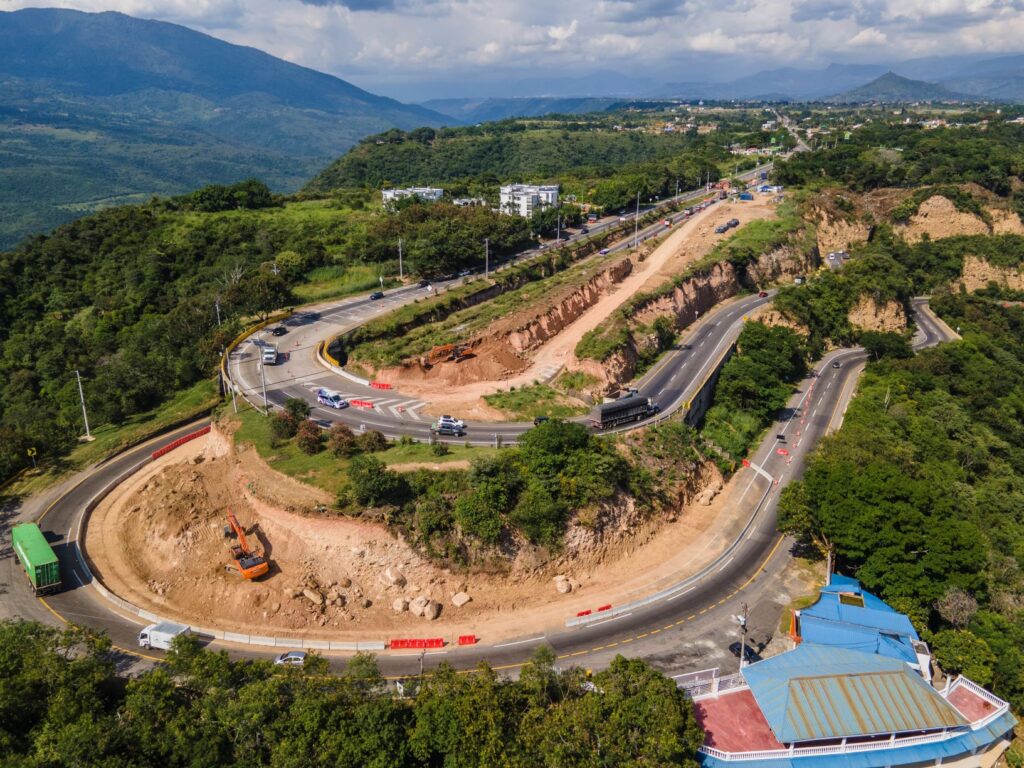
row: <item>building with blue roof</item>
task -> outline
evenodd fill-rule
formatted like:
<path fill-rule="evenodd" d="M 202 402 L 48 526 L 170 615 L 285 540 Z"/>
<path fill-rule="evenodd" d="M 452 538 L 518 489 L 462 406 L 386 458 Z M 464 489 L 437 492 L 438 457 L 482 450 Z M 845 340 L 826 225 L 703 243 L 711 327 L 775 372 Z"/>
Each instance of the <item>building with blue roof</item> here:
<path fill-rule="evenodd" d="M 725 678 L 702 679 L 690 689 L 697 718 L 707 735 L 698 756 L 704 768 L 784 768 L 891 768 L 955 763 L 963 768 L 988 768 L 1009 745 L 1016 722 L 1007 703 L 962 676 L 948 681 L 940 691 L 930 684 L 927 651 L 907 617 L 864 590 L 856 580 L 837 575 L 820 593 L 817 603 L 793 616 L 795 649 L 744 667 L 740 674 Z"/>

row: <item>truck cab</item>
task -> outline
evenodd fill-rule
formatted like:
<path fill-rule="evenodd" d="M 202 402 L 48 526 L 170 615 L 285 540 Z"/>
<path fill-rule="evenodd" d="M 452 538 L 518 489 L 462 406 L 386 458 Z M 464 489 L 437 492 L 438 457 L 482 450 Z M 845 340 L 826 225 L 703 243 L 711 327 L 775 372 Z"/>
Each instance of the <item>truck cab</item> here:
<path fill-rule="evenodd" d="M 275 345 L 265 345 L 262 350 L 262 362 L 266 365 L 276 365 L 278 361 L 278 351 Z"/>

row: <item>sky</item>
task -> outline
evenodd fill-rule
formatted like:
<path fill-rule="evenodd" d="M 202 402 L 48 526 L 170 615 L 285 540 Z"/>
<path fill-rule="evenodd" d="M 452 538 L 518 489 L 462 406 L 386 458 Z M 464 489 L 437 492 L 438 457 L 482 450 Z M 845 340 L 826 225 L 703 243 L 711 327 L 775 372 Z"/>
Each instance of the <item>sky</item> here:
<path fill-rule="evenodd" d="M 237 44 L 250 45 L 287 60 L 339 76 L 369 90 L 407 101 L 456 96 L 591 95 L 599 91 L 640 93 L 661 83 L 720 80 L 782 66 L 818 67 L 833 63 L 885 63 L 934 55 L 1015 53 L 1024 51 L 1024 0 L 57 0 L 48 3 L 0 0 L 2 11 L 45 5 L 89 11 L 115 10 L 139 17 L 175 22 Z"/>

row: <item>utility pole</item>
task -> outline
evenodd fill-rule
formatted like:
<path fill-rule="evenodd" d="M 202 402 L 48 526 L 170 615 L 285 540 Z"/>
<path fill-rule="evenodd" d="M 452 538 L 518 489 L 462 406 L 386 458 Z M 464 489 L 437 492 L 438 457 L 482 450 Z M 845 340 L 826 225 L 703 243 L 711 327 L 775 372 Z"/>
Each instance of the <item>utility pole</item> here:
<path fill-rule="evenodd" d="M 739 623 L 741 636 L 739 669 L 741 673 L 745 665 L 747 625 L 747 621 L 748 607 L 746 603 L 742 603 L 742 614 L 733 618 Z"/>
<path fill-rule="evenodd" d="M 489 238 L 485 238 L 484 242 L 485 244 L 485 278 L 489 278 Z"/>
<path fill-rule="evenodd" d="M 77 368 L 75 371 L 78 387 L 83 414 L 84 425 L 86 434 L 85 437 L 86 440 L 92 440 L 89 424 L 87 416 L 86 406 L 84 398 L 84 394 L 79 370 Z"/>
<path fill-rule="evenodd" d="M 638 245 L 638 232 L 639 218 L 640 196 L 641 193 L 638 190 L 637 197 L 637 201 L 635 219 L 634 248 L 635 250 Z"/>
<path fill-rule="evenodd" d="M 556 214 L 556 245 L 560 245 L 560 214 Z"/>
<path fill-rule="evenodd" d="M 260 360 L 260 368 L 262 387 L 262 391 L 264 402 L 264 415 L 269 417 L 269 407 L 266 387 L 265 370 L 265 364 L 263 360 L 263 348 L 261 344 L 260 351 L 261 349 Z"/>
<path fill-rule="evenodd" d="M 404 279 L 403 263 L 402 240 L 400 237 L 398 240 L 399 272 L 400 280 Z"/>

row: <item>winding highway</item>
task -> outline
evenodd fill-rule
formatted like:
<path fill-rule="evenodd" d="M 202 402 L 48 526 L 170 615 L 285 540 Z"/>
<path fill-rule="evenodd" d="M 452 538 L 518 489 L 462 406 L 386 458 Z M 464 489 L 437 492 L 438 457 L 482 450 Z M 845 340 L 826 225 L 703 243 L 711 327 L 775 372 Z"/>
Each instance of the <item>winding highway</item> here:
<path fill-rule="evenodd" d="M 496 669 L 515 671 L 542 643 L 552 647 L 560 660 L 586 666 L 602 666 L 616 653 L 664 659 L 698 635 L 713 636 L 719 644 L 740 604 L 770 593 L 789 560 L 790 543 L 776 532 L 776 508 L 782 487 L 802 473 L 807 455 L 824 435 L 838 428 L 867 358 L 861 349 L 840 349 L 825 356 L 803 382 L 749 463 L 734 476 L 738 494 L 732 501 L 742 508 L 745 521 L 724 551 L 699 573 L 678 583 L 658 583 L 632 600 L 587 617 L 567 616 L 564 628 L 464 647 L 452 646 L 434 651 L 383 652 L 377 660 L 387 676 L 411 675 L 445 661 L 466 670 L 484 659 Z M 80 474 L 52 495 L 43 507 L 24 509 L 19 517 L 37 520 L 60 557 L 65 589 L 47 598 L 34 598 L 6 539 L 0 554 L 0 618 L 22 617 L 50 623 L 72 622 L 107 632 L 126 667 L 160 661 L 160 652 L 139 653 L 135 639 L 145 620 L 117 608 L 100 594 L 80 546 L 89 511 L 109 490 L 149 461 L 152 451 L 195 429 L 193 423 L 129 450 Z M 360 297 L 299 313 L 288 321 L 289 333 L 279 338 L 284 364 L 265 367 L 267 400 L 273 406 L 292 396 L 314 401 L 316 389 L 323 386 L 357 397 L 375 398 L 373 408 L 334 410 L 315 406 L 313 417 L 324 422 L 340 420 L 359 428 L 378 429 L 389 436 L 410 435 L 424 440 L 430 427 L 414 403 L 396 393 L 383 393 L 344 378 L 316 359 L 320 342 L 422 294 L 415 286 L 393 291 L 376 303 Z M 739 334 L 746 315 L 772 297 L 745 296 L 720 305 L 687 330 L 676 348 L 667 353 L 637 384 L 667 414 L 684 404 Z M 262 405 L 262 381 L 257 360 L 259 345 L 244 341 L 226 362 L 229 378 L 254 402 Z M 912 303 L 918 331 L 914 344 L 919 349 L 955 338 L 955 334 L 932 314 L 924 297 Z M 469 423 L 469 437 L 473 442 L 511 441 L 533 425 L 524 423 Z M 280 649 L 215 641 L 237 657 L 268 657 Z M 341 667 L 346 656 L 330 653 L 331 664 Z M 690 670 L 665 662 L 666 671 Z"/>

